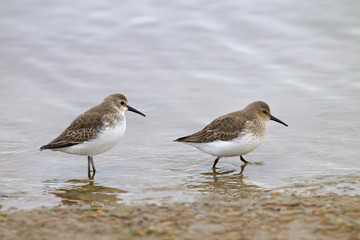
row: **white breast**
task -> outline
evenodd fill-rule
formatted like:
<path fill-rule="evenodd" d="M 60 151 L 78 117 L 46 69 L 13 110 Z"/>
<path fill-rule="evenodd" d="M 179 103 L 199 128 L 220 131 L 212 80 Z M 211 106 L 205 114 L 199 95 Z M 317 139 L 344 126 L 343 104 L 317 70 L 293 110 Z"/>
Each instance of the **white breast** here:
<path fill-rule="evenodd" d="M 217 140 L 212 142 L 206 143 L 184 143 L 191 145 L 208 154 L 218 157 L 225 157 L 240 156 L 248 153 L 254 150 L 261 145 L 264 140 L 266 135 L 266 130 L 263 134 L 254 134 L 248 133 L 240 136 L 234 139 L 229 141 L 225 141 Z"/>
<path fill-rule="evenodd" d="M 91 156 L 97 155 L 107 151 L 114 147 L 117 144 L 124 134 L 126 129 L 126 121 L 124 116 L 123 122 L 122 120 L 120 124 L 118 124 L 112 127 L 107 126 L 103 128 L 96 138 L 92 140 L 79 144 L 69 147 L 60 150 L 68 153 L 80 155 Z"/>

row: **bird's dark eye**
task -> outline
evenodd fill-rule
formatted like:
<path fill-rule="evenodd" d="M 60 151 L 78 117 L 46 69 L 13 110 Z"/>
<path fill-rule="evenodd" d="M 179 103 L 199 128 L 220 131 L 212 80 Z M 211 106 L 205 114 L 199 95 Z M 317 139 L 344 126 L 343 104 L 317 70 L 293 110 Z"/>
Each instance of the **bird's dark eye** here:
<path fill-rule="evenodd" d="M 123 105 L 126 103 L 123 101 L 121 101 L 120 104 Z"/>
<path fill-rule="evenodd" d="M 267 111 L 265 110 L 263 110 L 263 113 L 267 114 Z"/>

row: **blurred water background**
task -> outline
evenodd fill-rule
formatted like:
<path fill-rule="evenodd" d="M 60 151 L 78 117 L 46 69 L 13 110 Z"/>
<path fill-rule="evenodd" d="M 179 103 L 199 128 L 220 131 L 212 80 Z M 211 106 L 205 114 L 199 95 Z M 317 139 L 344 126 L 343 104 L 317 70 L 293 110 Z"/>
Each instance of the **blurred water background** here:
<path fill-rule="evenodd" d="M 32 1 L 6 0 L 0 5 L 0 206 L 24 208 L 97 201 L 103 204 L 144 201 L 191 201 L 199 194 L 222 191 L 236 195 L 259 188 L 273 191 L 334 192 L 341 194 L 359 193 L 360 99 L 360 2 L 353 0 L 288 1 L 284 0 L 266 1 L 261 0 L 247 1 L 228 0 L 222 1 L 165 1 L 161 0 L 119 1 L 112 0 L 102 1 Z M 264 163 L 247 165 L 243 174 L 239 174 L 241 163 L 237 157 L 220 159 L 219 174 L 212 174 L 211 168 L 214 158 L 188 146 L 172 142 L 172 140 L 199 130 L 216 117 L 240 109 L 255 100 L 264 100 L 270 105 L 273 115 L 290 125 L 287 128 L 275 122 L 269 122 L 268 136 L 261 147 L 246 156 L 247 161 Z M 94 182 L 87 179 L 87 158 L 55 152 L 40 152 L 39 148 L 60 134 L 76 116 L 102 101 L 108 94 L 120 92 L 126 95 L 131 106 L 145 113 L 147 118 L 127 112 L 127 132 L 119 144 L 113 149 L 94 158 L 97 171 Z"/>

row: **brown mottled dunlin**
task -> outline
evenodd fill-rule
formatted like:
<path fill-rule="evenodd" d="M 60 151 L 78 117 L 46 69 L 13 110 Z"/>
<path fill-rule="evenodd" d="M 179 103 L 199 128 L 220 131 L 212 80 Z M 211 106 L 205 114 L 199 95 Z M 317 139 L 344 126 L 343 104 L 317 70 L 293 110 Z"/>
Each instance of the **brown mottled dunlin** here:
<path fill-rule="evenodd" d="M 191 135 L 179 138 L 174 141 L 181 142 L 196 147 L 201 151 L 216 157 L 213 166 L 214 172 L 216 165 L 221 157 L 227 157 L 240 156 L 241 161 L 248 163 L 242 156 L 254 150 L 261 145 L 265 138 L 267 130 L 267 120 L 273 120 L 287 126 L 287 124 L 271 115 L 269 106 L 265 102 L 257 101 L 246 106 L 244 109 L 221 116 L 213 121 L 201 130 Z"/>
<path fill-rule="evenodd" d="M 109 150 L 114 147 L 124 134 L 126 127 L 125 111 L 132 111 L 145 117 L 145 115 L 137 110 L 129 106 L 127 99 L 123 94 L 112 94 L 105 98 L 102 103 L 90 109 L 79 116 L 60 135 L 48 144 L 41 147 L 40 150 L 50 149 L 56 151 L 60 151 L 72 154 L 88 156 L 88 170 L 90 173 L 90 163 L 94 172 L 96 171 L 94 164 L 93 157 L 98 154 L 102 153 Z"/>

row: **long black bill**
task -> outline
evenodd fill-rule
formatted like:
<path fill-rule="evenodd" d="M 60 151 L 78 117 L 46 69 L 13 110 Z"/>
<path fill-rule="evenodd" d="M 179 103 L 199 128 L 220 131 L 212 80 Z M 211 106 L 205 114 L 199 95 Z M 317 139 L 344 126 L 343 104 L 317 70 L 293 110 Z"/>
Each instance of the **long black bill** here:
<path fill-rule="evenodd" d="M 133 108 L 130 106 L 128 106 L 128 111 L 131 111 L 141 115 L 145 117 L 146 117 L 145 114 L 142 113 L 134 108 Z"/>
<path fill-rule="evenodd" d="M 288 126 L 288 125 L 277 118 L 271 115 L 270 116 L 270 120 L 272 120 L 282 124 L 286 126 L 287 128 Z"/>

